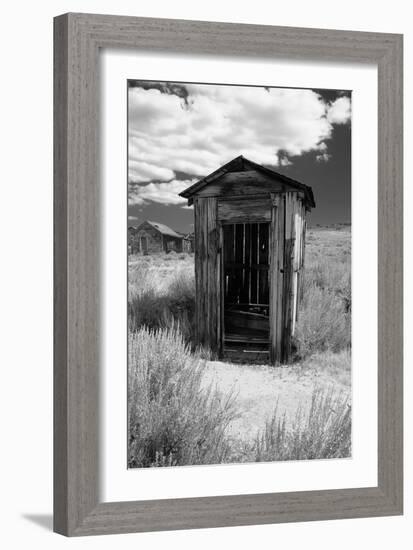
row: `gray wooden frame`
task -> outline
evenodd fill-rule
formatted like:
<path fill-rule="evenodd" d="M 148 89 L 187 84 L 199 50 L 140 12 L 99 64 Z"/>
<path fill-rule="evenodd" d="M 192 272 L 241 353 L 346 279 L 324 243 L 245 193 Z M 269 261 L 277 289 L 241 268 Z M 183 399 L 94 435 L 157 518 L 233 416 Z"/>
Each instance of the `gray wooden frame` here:
<path fill-rule="evenodd" d="M 54 20 L 55 57 L 54 107 L 55 111 L 54 180 L 55 304 L 54 373 L 54 530 L 68 536 L 257 524 L 402 514 L 402 443 L 402 35 L 144 18 L 81 14 L 65 14 Z M 99 231 L 99 88 L 98 55 L 102 47 L 127 48 L 264 58 L 280 57 L 373 63 L 378 65 L 378 221 L 379 347 L 378 362 L 378 487 L 365 488 L 126 502 L 101 502 L 99 496 L 99 350 L 100 346 Z"/>

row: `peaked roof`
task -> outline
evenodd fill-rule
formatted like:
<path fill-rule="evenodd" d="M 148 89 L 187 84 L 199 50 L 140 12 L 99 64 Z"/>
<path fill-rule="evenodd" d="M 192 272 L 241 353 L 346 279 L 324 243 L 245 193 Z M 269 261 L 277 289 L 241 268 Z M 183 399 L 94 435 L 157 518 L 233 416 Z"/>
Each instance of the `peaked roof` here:
<path fill-rule="evenodd" d="M 243 171 L 249 169 L 259 171 L 274 179 L 274 180 L 300 191 L 304 192 L 306 202 L 309 207 L 315 207 L 315 203 L 312 188 L 288 177 L 278 173 L 271 169 L 256 163 L 240 155 L 189 187 L 180 193 L 180 196 L 189 199 L 198 192 L 210 183 L 218 179 L 228 172 Z"/>
<path fill-rule="evenodd" d="M 147 220 L 143 222 L 136 229 L 140 229 L 138 228 L 145 224 L 148 224 L 161 233 L 161 234 L 171 236 L 171 237 L 182 238 L 183 236 L 167 226 L 163 224 L 156 222 Z"/>

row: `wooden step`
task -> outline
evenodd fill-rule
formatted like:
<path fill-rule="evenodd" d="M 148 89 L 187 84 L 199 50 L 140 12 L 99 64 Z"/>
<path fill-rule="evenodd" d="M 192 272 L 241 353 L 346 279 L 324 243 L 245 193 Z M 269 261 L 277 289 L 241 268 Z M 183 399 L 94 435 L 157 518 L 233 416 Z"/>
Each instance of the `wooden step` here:
<path fill-rule="evenodd" d="M 267 338 L 255 336 L 251 336 L 244 334 L 232 334 L 228 335 L 225 335 L 224 339 L 224 343 L 229 342 L 235 343 L 256 344 L 264 344 L 269 345 L 269 339 Z"/>

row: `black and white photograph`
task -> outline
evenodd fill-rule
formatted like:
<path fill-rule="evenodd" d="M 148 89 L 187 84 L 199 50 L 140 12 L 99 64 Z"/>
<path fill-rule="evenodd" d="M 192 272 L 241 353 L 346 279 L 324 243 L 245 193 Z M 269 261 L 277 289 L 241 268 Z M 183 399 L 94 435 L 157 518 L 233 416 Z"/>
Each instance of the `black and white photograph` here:
<path fill-rule="evenodd" d="M 413 360 L 413 293 L 404 283 L 413 264 L 411 252 L 413 186 L 404 184 L 412 173 L 413 109 L 405 109 L 413 76 L 413 33 L 407 2 L 396 0 L 391 4 L 350 0 L 338 7 L 325 0 L 292 0 L 288 3 L 184 0 L 19 2 L 5 3 L 2 12 L 2 191 L 2 373 L 2 537 L 4 549 L 68 550 L 69 538 L 78 550 L 106 550 L 117 544 L 122 550 L 247 550 L 272 547 L 290 550 L 357 550 L 367 544 L 375 550 L 409 550 L 413 522 L 413 478 L 405 470 L 413 451 L 413 429 L 405 428 L 413 414 L 409 365 Z"/>
<path fill-rule="evenodd" d="M 134 80 L 128 80 L 127 233 L 128 255 L 128 468 L 139 468 L 303 460 L 344 459 L 352 457 L 351 352 L 351 90 L 293 88 Z"/>

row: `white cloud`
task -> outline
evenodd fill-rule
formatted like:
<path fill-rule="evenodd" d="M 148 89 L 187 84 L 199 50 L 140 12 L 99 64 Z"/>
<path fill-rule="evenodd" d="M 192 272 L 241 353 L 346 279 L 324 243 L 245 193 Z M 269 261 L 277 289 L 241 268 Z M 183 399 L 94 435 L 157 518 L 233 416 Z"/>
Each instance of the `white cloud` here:
<path fill-rule="evenodd" d="M 326 153 L 322 153 L 317 155 L 316 156 L 316 161 L 319 162 L 327 162 L 330 158 L 332 156 Z"/>
<path fill-rule="evenodd" d="M 191 180 L 173 180 L 168 182 L 158 183 L 151 183 L 144 185 L 129 185 L 129 195 L 128 199 L 129 205 L 142 205 L 152 201 L 166 205 L 185 205 L 187 200 L 179 196 L 179 193 L 194 183 L 196 179 Z"/>
<path fill-rule="evenodd" d="M 350 120 L 351 114 L 351 105 L 350 100 L 347 96 L 342 96 L 335 100 L 328 109 L 327 116 L 328 121 L 333 124 L 344 124 Z"/>
<path fill-rule="evenodd" d="M 138 219 L 138 217 L 131 215 L 128 216 L 128 221 L 137 221 Z"/>
<path fill-rule="evenodd" d="M 132 181 L 137 182 L 155 180 L 166 180 L 170 179 L 174 177 L 174 173 L 172 170 L 158 166 L 148 163 L 129 159 L 129 179 Z"/>
<path fill-rule="evenodd" d="M 346 122 L 350 115 L 350 100 L 346 97 L 340 97 L 331 105 L 323 101 L 318 94 L 310 90 L 304 90 L 227 86 L 187 85 L 188 95 L 187 101 L 173 94 L 162 93 L 155 89 L 129 88 L 129 181 L 148 184 L 140 186 L 132 186 L 130 204 L 142 204 L 152 201 L 168 204 L 185 204 L 176 194 L 190 184 L 176 180 L 176 172 L 183 172 L 197 178 L 204 176 L 240 154 L 259 163 L 274 166 L 289 164 L 288 157 L 314 151 L 319 155 L 318 160 L 329 160 L 325 140 L 331 137 L 333 124 Z"/>

